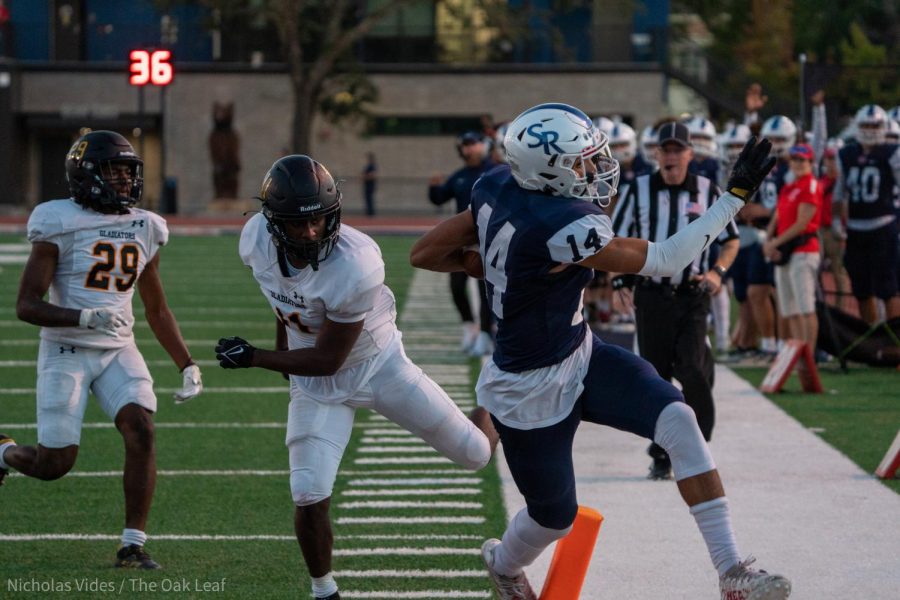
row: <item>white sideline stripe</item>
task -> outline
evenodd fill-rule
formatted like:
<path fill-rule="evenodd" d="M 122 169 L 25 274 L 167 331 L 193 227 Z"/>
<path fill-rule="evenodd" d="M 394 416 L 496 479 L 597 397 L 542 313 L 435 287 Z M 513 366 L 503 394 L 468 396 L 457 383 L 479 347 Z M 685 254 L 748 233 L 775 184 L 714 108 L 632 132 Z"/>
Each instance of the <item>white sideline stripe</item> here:
<path fill-rule="evenodd" d="M 477 510 L 483 508 L 482 503 L 478 502 L 425 501 L 355 501 L 339 503 L 340 507 L 346 509 L 360 509 L 371 508 L 386 509 L 409 508 L 431 508 L 446 509 Z"/>
<path fill-rule="evenodd" d="M 395 556 L 428 555 L 436 556 L 445 555 L 480 555 L 480 549 L 476 548 L 424 547 L 426 548 L 400 547 L 371 548 L 337 549 L 332 551 L 335 556 L 366 556 L 370 555 L 383 556 Z"/>
<path fill-rule="evenodd" d="M 347 525 L 352 524 L 389 524 L 393 525 L 408 524 L 481 524 L 485 522 L 485 517 L 479 516 L 450 516 L 448 517 L 340 517 L 336 520 L 337 524 Z"/>
<path fill-rule="evenodd" d="M 364 446 L 359 448 L 360 453 L 376 454 L 393 453 L 401 454 L 404 453 L 432 453 L 436 451 L 429 446 L 424 445 L 422 446 Z"/>
<path fill-rule="evenodd" d="M 153 426 L 157 429 L 163 428 L 178 429 L 286 429 L 286 423 L 282 422 L 272 422 L 246 423 L 234 422 L 230 423 L 226 422 L 218 423 L 186 422 L 155 422 Z M 37 423 L 0 423 L 0 430 L 11 429 L 23 429 L 32 430 L 37 428 Z M 82 429 L 115 429 L 114 423 L 108 422 L 91 422 L 82 424 Z"/>
<path fill-rule="evenodd" d="M 375 577 L 408 578 L 461 578 L 476 577 L 481 578 L 485 577 L 486 572 L 482 570 L 435 570 L 347 570 L 334 572 L 335 578 L 348 577 L 366 578 Z"/>
<path fill-rule="evenodd" d="M 378 496 L 425 496 L 448 495 L 477 495 L 481 494 L 481 490 L 477 488 L 425 488 L 403 489 L 387 489 L 365 490 L 356 489 L 343 491 L 340 496 L 359 496 L 363 497 Z"/>
<path fill-rule="evenodd" d="M 289 394 L 289 387 L 280 387 L 203 387 L 203 394 Z M 34 394 L 37 388 L 8 388 L 6 389 L 0 389 L 0 395 L 15 395 Z M 159 394 L 172 394 L 182 388 L 174 388 L 164 387 L 154 390 Z"/>
<path fill-rule="evenodd" d="M 440 456 L 438 457 L 428 457 L 416 458 L 406 457 L 384 458 L 366 458 L 354 459 L 354 464 L 361 465 L 401 464 L 437 464 L 452 463 L 451 459 Z"/>
<path fill-rule="evenodd" d="M 0 340 L 0 346 L 37 346 L 40 340 L 36 335 L 34 338 L 26 339 Z M 189 346 L 207 346 L 211 348 L 218 344 L 218 339 L 188 339 L 184 342 Z M 148 341 L 147 337 L 139 341 Z"/>
<path fill-rule="evenodd" d="M 471 477 L 466 477 L 452 478 L 446 477 L 444 478 L 376 478 L 354 479 L 347 482 L 351 486 L 411 486 L 434 485 L 478 485 L 483 481 L 479 478 Z"/>
<path fill-rule="evenodd" d="M 361 438 L 361 443 L 366 444 L 376 444 L 380 443 L 393 444 L 412 443 L 421 444 L 425 444 L 425 442 L 411 434 L 406 435 L 389 436 L 375 437 L 365 437 Z"/>
<path fill-rule="evenodd" d="M 492 598 L 492 592 L 474 591 L 440 591 L 436 590 L 414 591 L 403 591 L 349 592 L 341 590 L 342 597 L 346 598 L 375 599 L 455 599 L 481 598 L 486 599 Z"/>
<path fill-rule="evenodd" d="M 296 541 L 296 537 L 292 535 L 274 535 L 268 534 L 246 535 L 216 534 L 153 534 L 150 539 L 165 541 L 253 541 L 260 540 L 283 541 Z M 355 535 L 336 535 L 335 539 L 346 540 L 371 540 L 436 541 L 454 541 L 477 540 L 484 539 L 479 535 L 457 535 L 449 534 L 439 535 L 365 534 Z M 120 535 L 101 534 L 5 534 L 0 533 L 0 541 L 97 541 L 120 540 Z"/>

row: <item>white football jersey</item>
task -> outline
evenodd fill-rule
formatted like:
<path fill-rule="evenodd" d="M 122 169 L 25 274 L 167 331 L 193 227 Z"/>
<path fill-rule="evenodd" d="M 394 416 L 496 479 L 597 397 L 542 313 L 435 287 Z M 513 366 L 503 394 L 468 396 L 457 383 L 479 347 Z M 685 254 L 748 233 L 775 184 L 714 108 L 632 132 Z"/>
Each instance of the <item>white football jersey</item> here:
<path fill-rule="evenodd" d="M 164 219 L 155 213 L 133 207 L 128 214 L 104 214 L 81 206 L 71 199 L 59 199 L 39 204 L 30 215 L 27 226 L 27 237 L 30 242 L 46 242 L 55 244 L 59 251 L 57 267 L 50 288 L 49 302 L 55 305 L 75 309 L 107 307 L 124 311 L 129 324 L 121 329 L 117 339 L 96 331 L 75 327 L 42 327 L 41 334 L 42 339 L 88 348 L 117 348 L 133 343 L 133 326 L 132 299 L 135 285 L 145 266 L 168 240 L 168 230 Z"/>
<path fill-rule="evenodd" d="M 342 225 L 336 246 L 325 261 L 320 262 L 318 272 L 309 267 L 284 275 L 263 214 L 256 214 L 247 222 L 242 231 L 239 250 L 242 261 L 251 268 L 263 294 L 277 316 L 286 326 L 289 349 L 315 347 L 316 338 L 327 317 L 332 322 L 353 323 L 364 320 L 364 328 L 341 369 L 332 377 L 313 377 L 291 376 L 292 385 L 298 385 L 310 396 L 322 401 L 343 401 L 355 392 L 370 374 L 369 368 L 353 368 L 379 354 L 400 336 L 395 324 L 396 314 L 395 299 L 390 289 L 384 285 L 384 265 L 379 247 L 370 237 L 346 225 Z"/>

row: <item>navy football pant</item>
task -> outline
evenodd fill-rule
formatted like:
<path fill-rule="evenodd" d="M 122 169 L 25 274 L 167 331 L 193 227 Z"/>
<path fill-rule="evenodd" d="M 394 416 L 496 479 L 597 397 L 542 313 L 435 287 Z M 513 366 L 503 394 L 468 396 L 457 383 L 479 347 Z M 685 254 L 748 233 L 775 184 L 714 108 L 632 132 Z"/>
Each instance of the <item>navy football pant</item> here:
<path fill-rule="evenodd" d="M 577 510 L 577 504 L 572 453 L 574 435 L 581 421 L 611 426 L 652 440 L 659 415 L 670 402 L 684 401 L 681 392 L 659 376 L 653 366 L 643 359 L 620 347 L 604 343 L 594 336 L 591 361 L 584 383 L 584 390 L 570 414 L 562 421 L 552 426 L 528 430 L 521 430 L 505 426 L 492 417 L 503 444 L 504 454 L 515 483 L 525 499 L 529 515 L 542 526 L 554 529 L 564 529 L 573 523 Z"/>

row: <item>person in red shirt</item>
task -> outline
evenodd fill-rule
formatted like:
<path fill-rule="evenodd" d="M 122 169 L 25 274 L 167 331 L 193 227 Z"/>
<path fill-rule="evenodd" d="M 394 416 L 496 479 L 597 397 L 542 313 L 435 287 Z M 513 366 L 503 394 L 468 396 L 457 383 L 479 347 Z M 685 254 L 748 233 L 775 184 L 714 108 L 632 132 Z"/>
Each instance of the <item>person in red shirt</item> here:
<path fill-rule="evenodd" d="M 818 231 L 821 215 L 821 193 L 819 183 L 811 171 L 814 155 L 812 148 L 806 144 L 799 144 L 789 149 L 790 169 L 795 179 L 781 189 L 773 218 L 768 226 L 768 240 L 763 247 L 763 252 L 767 259 L 775 263 L 775 279 L 779 310 L 788 327 L 788 337 L 805 341 L 814 351 L 818 332 L 818 326 L 815 308 L 815 298 L 817 275 L 820 262 Z"/>

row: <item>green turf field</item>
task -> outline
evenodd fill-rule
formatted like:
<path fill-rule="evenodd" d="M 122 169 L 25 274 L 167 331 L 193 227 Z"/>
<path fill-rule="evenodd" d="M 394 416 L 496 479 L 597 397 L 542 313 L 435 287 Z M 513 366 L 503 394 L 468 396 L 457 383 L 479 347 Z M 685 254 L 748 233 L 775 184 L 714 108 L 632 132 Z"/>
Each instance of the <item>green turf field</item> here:
<path fill-rule="evenodd" d="M 274 316 L 237 254 L 237 236 L 216 237 L 174 237 L 162 255 L 161 271 L 169 300 L 195 359 L 200 361 L 205 387 L 202 397 L 176 407 L 170 395 L 181 377 L 144 323 L 136 293 L 137 340 L 154 376 L 159 402 L 157 419 L 158 483 L 148 528 L 148 549 L 165 570 L 147 573 L 121 572 L 111 568 L 123 521 L 121 438 L 97 405 L 88 406 L 78 462 L 70 476 L 48 483 L 12 475 L 0 490 L 0 598 L 17 591 L 33 597 L 50 597 L 46 589 L 76 592 L 93 585 L 93 595 L 141 592 L 199 597 L 270 598 L 309 597 L 309 582 L 293 532 L 293 515 L 284 432 L 288 399 L 286 382 L 276 373 L 260 370 L 224 371 L 214 363 L 213 345 L 220 336 L 239 335 L 268 348 L 273 344 Z M 451 464 L 356 464 L 361 455 L 364 436 L 389 442 L 393 432 L 362 409 L 337 482 L 332 504 L 337 553 L 334 565 L 344 598 L 390 598 L 399 590 L 411 597 L 490 598 L 478 551 L 482 539 L 500 534 L 506 522 L 495 464 L 475 475 Z M 22 264 L 1 264 L 0 269 L 0 424 L 21 443 L 34 444 L 34 391 L 38 329 L 15 319 L 14 305 Z M 387 265 L 387 284 L 394 290 L 401 315 L 413 273 L 407 259 L 412 237 L 379 237 Z M 392 479 L 424 479 L 413 487 L 406 481 L 382 484 L 392 495 L 370 496 L 374 483 Z M 473 397 L 469 380 L 445 387 L 455 397 Z M 471 366 L 454 351 L 446 357 L 466 372 Z M 1 236 L 0 244 L 23 244 L 20 236 Z M 415 339 L 413 328 L 403 328 L 410 341 Z M 197 536 L 234 536 L 200 540 Z"/>
<path fill-rule="evenodd" d="M 12 596 L 11 583 L 20 586 L 18 596 L 63 597 L 36 586 L 68 586 L 68 593 L 94 586 L 84 597 L 140 592 L 155 595 L 178 592 L 181 597 L 308 598 L 309 583 L 293 533 L 284 427 L 288 399 L 286 384 L 278 374 L 258 370 L 224 371 L 214 364 L 213 345 L 220 336 L 238 335 L 270 348 L 275 321 L 251 276 L 236 257 L 237 236 L 175 237 L 163 252 L 161 268 L 170 303 L 203 373 L 206 392 L 190 403 L 176 407 L 170 397 L 181 377 L 153 338 L 136 305 L 138 341 L 156 381 L 160 409 L 156 420 L 159 478 L 148 530 L 148 548 L 165 569 L 160 572 L 123 574 L 110 567 L 124 518 L 120 476 L 123 457 L 120 437 L 96 405 L 89 406 L 78 464 L 71 475 L 51 484 L 13 476 L 0 491 L 0 597 Z M 339 475 L 332 506 L 337 539 L 335 565 L 344 598 L 439 598 L 490 598 L 477 550 L 483 538 L 501 534 L 505 518 L 495 466 L 473 475 L 451 464 L 358 464 L 368 439 L 387 440 L 393 432 L 362 410 Z M 849 375 L 823 372 L 824 396 L 801 395 L 796 378 L 774 400 L 808 427 L 824 429 L 820 435 L 871 473 L 896 432 L 900 411 L 896 401 L 896 372 L 856 368 Z M 22 264 L 0 263 L 0 428 L 25 443 L 34 443 L 34 392 L 38 328 L 16 321 L 13 305 Z M 388 266 L 387 277 L 402 314 L 413 273 L 407 258 L 412 238 L 378 237 Z M 433 364 L 477 372 L 477 361 L 467 362 L 455 351 L 455 340 L 446 354 L 425 353 Z M 401 322 L 408 350 L 420 339 L 439 338 L 432 331 Z M 445 386 L 462 403 L 471 401 L 471 380 Z M 0 236 L 0 257 L 13 253 L 2 244 L 23 244 L 20 236 Z M 377 481 L 386 479 L 391 495 L 367 496 Z M 756 385 L 763 376 L 762 369 L 741 369 L 739 373 Z M 414 487 L 403 485 L 404 478 L 426 479 Z M 419 518 L 436 519 L 441 522 L 403 522 Z M 900 493 L 900 481 L 887 484 Z"/>

